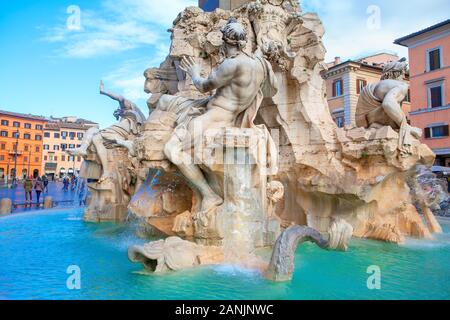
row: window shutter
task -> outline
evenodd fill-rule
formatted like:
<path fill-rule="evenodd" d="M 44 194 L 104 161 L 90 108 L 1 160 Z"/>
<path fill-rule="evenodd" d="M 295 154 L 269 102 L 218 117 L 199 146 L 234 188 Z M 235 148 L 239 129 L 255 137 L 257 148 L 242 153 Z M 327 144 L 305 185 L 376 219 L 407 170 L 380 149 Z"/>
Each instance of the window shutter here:
<path fill-rule="evenodd" d="M 343 81 L 342 79 L 339 80 L 340 84 L 340 90 L 339 95 L 343 95 L 344 92 Z"/>
<path fill-rule="evenodd" d="M 445 125 L 447 126 L 444 126 L 444 136 L 449 136 L 449 125 Z"/>
<path fill-rule="evenodd" d="M 336 97 L 336 81 L 334 81 L 332 85 L 332 96 L 335 97 Z"/>
<path fill-rule="evenodd" d="M 425 138 L 430 138 L 431 136 L 431 128 L 425 128 Z"/>

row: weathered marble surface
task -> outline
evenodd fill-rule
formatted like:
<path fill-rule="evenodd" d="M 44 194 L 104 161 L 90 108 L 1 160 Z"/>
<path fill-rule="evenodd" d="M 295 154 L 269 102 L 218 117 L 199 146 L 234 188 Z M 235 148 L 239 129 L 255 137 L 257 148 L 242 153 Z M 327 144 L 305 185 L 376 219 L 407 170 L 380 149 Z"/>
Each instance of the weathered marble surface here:
<path fill-rule="evenodd" d="M 161 273 L 169 271 L 176 271 L 200 265 L 207 265 L 223 263 L 224 259 L 223 248 L 219 247 L 205 247 L 192 242 L 183 240 L 177 237 L 169 237 L 167 239 L 149 243 L 142 246 L 133 246 L 128 249 L 128 256 L 131 262 L 142 263 L 147 270 L 157 273 Z"/>
<path fill-rule="evenodd" d="M 146 91 L 153 94 L 147 103 L 151 109 L 156 108 L 161 95 L 167 94 L 191 98 L 206 98 L 210 95 L 197 91 L 191 77 L 183 72 L 179 66 L 183 57 L 190 56 L 201 66 L 201 75 L 207 75 L 220 63 L 222 42 L 220 30 L 232 15 L 246 28 L 247 40 L 244 50 L 249 56 L 259 51 L 271 63 L 278 85 L 278 92 L 272 97 L 263 99 L 254 123 L 265 125 L 278 145 L 278 173 L 270 179 L 283 183 L 284 199 L 274 204 L 267 201 L 270 210 L 286 225 L 293 223 L 310 226 L 325 234 L 334 218 L 344 218 L 354 228 L 354 236 L 401 242 L 404 236 L 427 237 L 430 233 L 414 207 L 406 180 L 412 174 L 417 164 L 432 165 L 434 158 L 432 151 L 413 136 L 408 136 L 408 154 L 399 150 L 400 137 L 397 126 L 379 126 L 368 128 L 337 128 L 332 119 L 326 101 L 324 83 L 320 73 L 324 68 L 325 49 L 322 42 L 324 29 L 318 15 L 302 12 L 297 8 L 279 6 L 263 1 L 259 3 L 254 2 L 232 11 L 217 10 L 211 13 L 204 13 L 200 8 L 190 7 L 183 11 L 175 21 L 172 30 L 172 45 L 168 57 L 160 66 L 146 71 Z M 161 119 L 160 129 L 154 127 L 144 133 L 148 142 L 141 140 L 148 150 L 163 145 L 176 125 L 176 115 L 157 110 L 152 123 Z M 167 161 L 160 151 L 153 160 L 146 156 L 146 165 Z"/>

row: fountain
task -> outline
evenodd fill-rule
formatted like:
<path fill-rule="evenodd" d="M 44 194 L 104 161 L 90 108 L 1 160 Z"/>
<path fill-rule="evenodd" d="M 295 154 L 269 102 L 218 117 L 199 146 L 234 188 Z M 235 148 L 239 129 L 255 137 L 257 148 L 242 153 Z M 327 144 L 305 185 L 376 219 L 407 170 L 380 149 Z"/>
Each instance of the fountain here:
<path fill-rule="evenodd" d="M 197 265 L 231 263 L 265 271 L 268 279 L 280 281 L 289 280 L 292 274 L 294 252 L 299 241 L 311 240 L 327 250 L 346 250 L 351 236 L 400 243 L 407 237 L 426 238 L 438 230 L 436 220 L 427 226 L 421 219 L 407 183 L 414 174 L 417 164 L 431 166 L 435 157 L 430 149 L 419 141 L 421 131 L 408 125 L 400 106 L 402 100 L 392 98 L 391 91 L 405 92 L 405 86 L 399 79 L 407 65 L 402 61 L 386 66 L 381 82 L 366 87 L 354 113 L 355 125 L 339 129 L 333 121 L 327 105 L 323 78 L 325 50 L 322 41 L 324 29 L 318 15 L 302 12 L 297 2 L 285 0 L 275 2 L 255 1 L 233 10 L 217 9 L 213 12 L 204 12 L 198 7 L 188 7 L 176 17 L 171 30 L 172 44 L 169 54 L 160 67 L 145 70 L 145 91 L 151 95 L 148 101 L 150 114 L 147 120 L 134 104 L 122 97 L 108 94 L 121 104 L 117 112 L 118 124 L 87 136 L 82 154 L 85 160 L 81 175 L 90 181 L 88 185 L 93 197 L 84 214 L 87 221 L 124 221 L 129 214 L 141 220 L 164 239 L 141 246 L 130 246 L 129 258 L 155 272 L 184 269 Z M 275 246 L 270 264 L 257 254 L 258 249 Z"/>

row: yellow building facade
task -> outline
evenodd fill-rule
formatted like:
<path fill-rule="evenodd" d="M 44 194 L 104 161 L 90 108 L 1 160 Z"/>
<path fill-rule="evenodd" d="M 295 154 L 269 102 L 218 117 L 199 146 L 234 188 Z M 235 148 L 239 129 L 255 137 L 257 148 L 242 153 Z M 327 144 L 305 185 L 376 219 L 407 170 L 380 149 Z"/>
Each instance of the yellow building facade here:
<path fill-rule="evenodd" d="M 84 119 L 80 119 L 76 117 L 66 117 L 62 118 L 51 118 L 46 124 L 44 128 L 43 154 L 42 171 L 51 179 L 60 179 L 67 175 L 72 175 L 78 173 L 81 167 L 82 161 L 82 157 L 75 157 L 68 155 L 65 151 L 69 148 L 75 148 L 80 146 L 86 131 L 93 127 L 98 127 L 98 124 Z"/>
<path fill-rule="evenodd" d="M 395 55 L 387 53 L 382 53 L 366 57 L 356 60 L 349 60 L 344 62 L 338 57 L 332 62 L 327 64 L 328 70 L 321 73 L 326 82 L 326 93 L 329 107 L 333 118 L 339 127 L 355 124 L 355 112 L 361 89 L 368 84 L 380 81 L 384 64 L 401 59 Z M 411 108 L 409 97 L 403 103 L 402 107 L 407 116 Z M 405 82 L 409 83 L 409 80 L 405 78 Z"/>

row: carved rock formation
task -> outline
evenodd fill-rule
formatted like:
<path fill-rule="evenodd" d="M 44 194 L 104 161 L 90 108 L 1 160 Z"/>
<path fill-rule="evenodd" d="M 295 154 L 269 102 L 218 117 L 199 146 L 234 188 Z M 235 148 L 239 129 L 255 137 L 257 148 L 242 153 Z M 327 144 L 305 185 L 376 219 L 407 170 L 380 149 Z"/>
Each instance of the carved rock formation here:
<path fill-rule="evenodd" d="M 435 156 L 428 147 L 413 137 L 407 140 L 410 144 L 409 153 L 405 155 L 398 148 L 400 137 L 397 131 L 388 126 L 377 128 L 337 128 L 331 117 L 325 95 L 324 81 L 320 75 L 324 67 L 325 48 L 322 42 L 324 31 L 321 21 L 316 14 L 300 12 L 300 7 L 288 5 L 288 0 L 277 3 L 264 1 L 250 3 L 232 11 L 218 9 L 209 14 L 196 7 L 188 7 L 177 17 L 171 30 L 172 44 L 169 55 L 159 68 L 154 68 L 146 70 L 146 91 L 153 94 L 147 103 L 152 110 L 161 95 L 168 94 L 190 98 L 203 98 L 208 96 L 197 91 L 191 78 L 178 67 L 183 56 L 191 56 L 201 64 L 202 74 L 207 75 L 222 59 L 220 52 L 222 42 L 220 29 L 232 15 L 245 27 L 248 37 L 247 45 L 244 50 L 249 56 L 259 51 L 270 61 L 278 82 L 279 91 L 274 97 L 264 99 L 255 120 L 255 124 L 264 124 L 270 131 L 273 139 L 278 142 L 279 168 L 277 175 L 270 178 L 282 182 L 284 189 L 284 201 L 274 202 L 267 198 L 267 206 L 270 216 L 279 217 L 284 221 L 312 227 L 325 233 L 334 219 L 343 218 L 353 226 L 354 236 L 401 242 L 405 236 L 427 237 L 430 232 L 412 205 L 413 201 L 406 180 L 412 175 L 417 164 L 432 165 Z M 139 140 L 140 166 L 144 168 L 164 168 L 162 175 L 173 175 L 174 170 L 162 152 L 164 144 L 175 126 L 176 115 L 155 110 L 147 122 L 143 135 Z M 220 168 L 217 172 L 219 194 L 224 193 L 221 185 Z M 189 186 L 179 186 L 177 193 L 188 193 Z M 192 199 L 190 211 L 195 212 L 196 201 Z M 219 238 L 214 232 L 207 237 Z M 205 143 L 206 151 L 212 145 Z M 392 228 L 384 228 L 387 223 Z M 213 167 L 205 170 L 217 170 Z"/>

